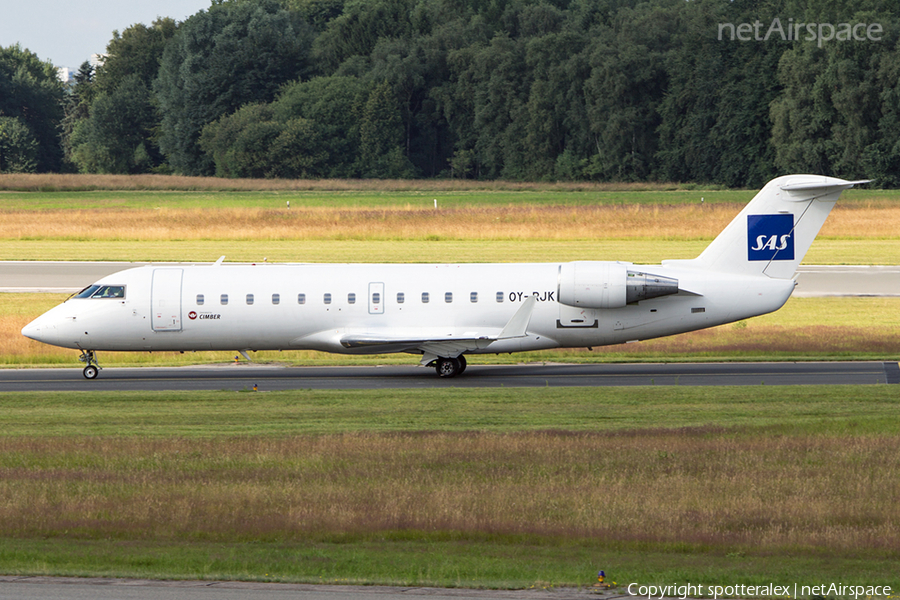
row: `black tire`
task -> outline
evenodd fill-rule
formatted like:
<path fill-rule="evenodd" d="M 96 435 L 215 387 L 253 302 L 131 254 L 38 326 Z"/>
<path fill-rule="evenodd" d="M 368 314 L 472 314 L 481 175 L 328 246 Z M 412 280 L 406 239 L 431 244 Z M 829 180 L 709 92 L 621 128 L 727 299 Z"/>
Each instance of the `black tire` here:
<path fill-rule="evenodd" d="M 442 378 L 450 378 L 458 375 L 461 371 L 460 361 L 455 358 L 438 358 L 435 365 L 436 373 Z"/>
<path fill-rule="evenodd" d="M 99 369 L 93 365 L 89 365 L 84 368 L 83 373 L 84 377 L 89 380 L 96 379 L 99 373 Z"/>
<path fill-rule="evenodd" d="M 460 354 L 457 358 L 460 364 L 460 369 L 458 373 L 456 374 L 460 375 L 464 373 L 467 367 L 467 361 L 464 355 Z"/>

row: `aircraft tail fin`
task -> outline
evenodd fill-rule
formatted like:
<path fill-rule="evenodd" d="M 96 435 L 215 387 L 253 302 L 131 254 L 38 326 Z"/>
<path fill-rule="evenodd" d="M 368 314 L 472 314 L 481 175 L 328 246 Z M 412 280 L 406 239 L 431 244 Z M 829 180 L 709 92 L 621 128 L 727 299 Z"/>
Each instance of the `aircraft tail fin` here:
<path fill-rule="evenodd" d="M 809 175 L 790 175 L 775 178 L 767 184 L 704 251 L 695 259 L 683 262 L 701 269 L 747 275 L 765 275 L 775 278 L 790 279 L 804 257 L 842 191 L 870 180 L 848 181 L 832 177 Z"/>

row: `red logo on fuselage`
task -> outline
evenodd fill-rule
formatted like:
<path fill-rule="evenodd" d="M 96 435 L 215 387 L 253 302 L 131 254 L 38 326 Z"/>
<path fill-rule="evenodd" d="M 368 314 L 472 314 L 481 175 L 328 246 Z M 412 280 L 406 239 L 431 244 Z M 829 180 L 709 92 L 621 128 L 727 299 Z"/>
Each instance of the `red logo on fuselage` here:
<path fill-rule="evenodd" d="M 190 320 L 195 320 L 197 317 L 197 313 L 193 311 L 191 311 L 188 316 Z"/>

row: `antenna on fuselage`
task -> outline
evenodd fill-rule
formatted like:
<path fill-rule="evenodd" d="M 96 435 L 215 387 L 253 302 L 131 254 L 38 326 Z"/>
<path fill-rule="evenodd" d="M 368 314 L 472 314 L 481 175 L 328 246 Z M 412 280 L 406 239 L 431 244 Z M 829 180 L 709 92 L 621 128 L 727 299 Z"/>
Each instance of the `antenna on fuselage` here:
<path fill-rule="evenodd" d="M 219 259 L 215 261 L 214 266 L 219 266 L 223 263 L 225 259 L 225 255 L 222 255 Z"/>

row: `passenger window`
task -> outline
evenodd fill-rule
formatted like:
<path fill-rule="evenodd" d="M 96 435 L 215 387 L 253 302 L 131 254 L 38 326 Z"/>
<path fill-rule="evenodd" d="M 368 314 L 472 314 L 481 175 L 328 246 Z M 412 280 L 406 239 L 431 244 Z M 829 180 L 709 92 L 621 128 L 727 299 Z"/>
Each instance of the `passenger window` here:
<path fill-rule="evenodd" d="M 247 294 L 246 297 L 246 304 L 249 305 L 253 305 L 254 303 L 254 294 Z"/>
<path fill-rule="evenodd" d="M 197 294 L 196 299 L 196 304 L 199 305 L 204 305 L 205 301 L 205 298 L 203 294 Z"/>
<path fill-rule="evenodd" d="M 452 303 L 453 300 L 453 296 L 452 292 L 446 292 L 445 295 L 445 303 Z"/>
<path fill-rule="evenodd" d="M 276 305 L 280 304 L 280 294 L 276 293 L 275 293 L 273 294 L 272 295 L 272 305 Z"/>
<path fill-rule="evenodd" d="M 376 304 L 380 304 L 380 293 L 376 292 L 375 291 L 372 295 L 372 303 L 378 305 Z"/>
<path fill-rule="evenodd" d="M 475 303 L 479 302 L 478 301 L 478 293 L 474 291 L 470 293 L 470 302 Z"/>
<path fill-rule="evenodd" d="M 356 294 L 351 292 L 352 293 L 348 293 L 348 304 L 355 304 L 356 300 Z"/>
<path fill-rule="evenodd" d="M 332 297 L 331 293 L 325 293 L 323 299 L 325 304 L 331 304 L 332 298 Z"/>
<path fill-rule="evenodd" d="M 421 299 L 422 303 L 428 303 L 429 301 L 429 293 L 427 292 L 422 292 Z"/>
<path fill-rule="evenodd" d="M 220 303 L 223 305 L 227 305 L 229 300 L 228 295 L 229 294 L 221 294 L 220 299 Z"/>
<path fill-rule="evenodd" d="M 305 293 L 299 293 L 297 299 L 298 304 L 305 304 L 306 300 L 306 298 Z"/>
<path fill-rule="evenodd" d="M 398 304 L 403 304 L 405 301 L 405 296 L 404 292 L 399 292 L 398 291 L 396 300 Z"/>
<path fill-rule="evenodd" d="M 501 290 L 496 293 L 496 302 L 501 303 L 504 301 L 504 294 Z"/>

